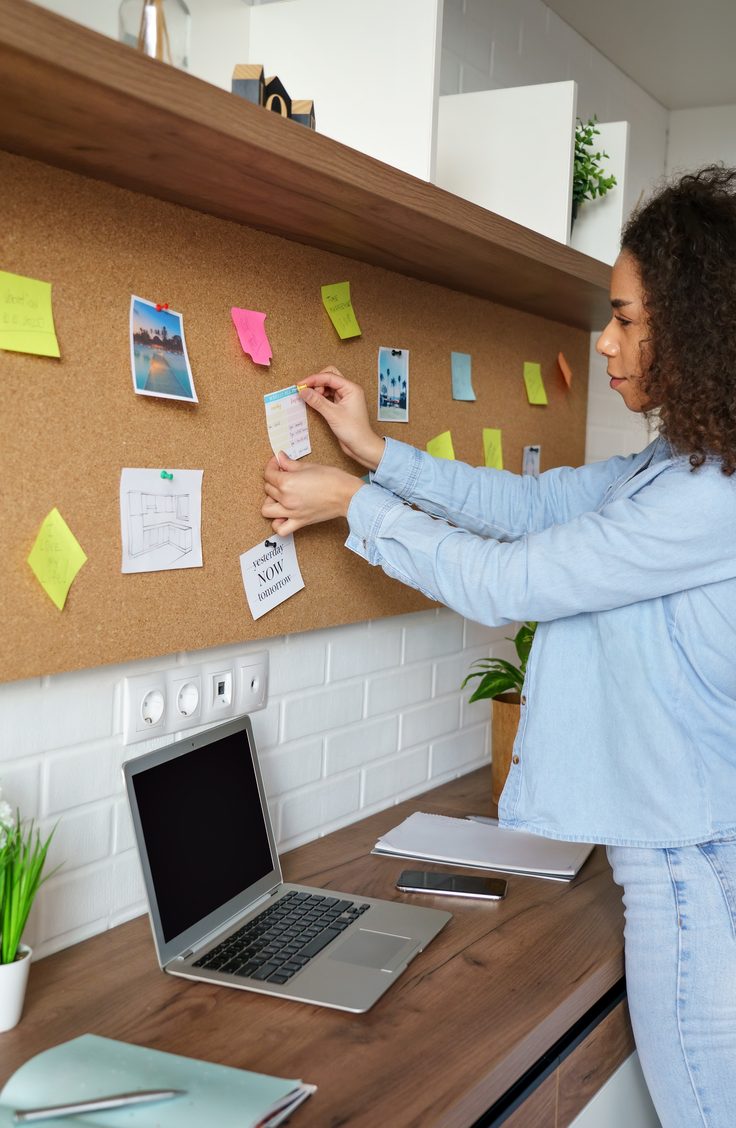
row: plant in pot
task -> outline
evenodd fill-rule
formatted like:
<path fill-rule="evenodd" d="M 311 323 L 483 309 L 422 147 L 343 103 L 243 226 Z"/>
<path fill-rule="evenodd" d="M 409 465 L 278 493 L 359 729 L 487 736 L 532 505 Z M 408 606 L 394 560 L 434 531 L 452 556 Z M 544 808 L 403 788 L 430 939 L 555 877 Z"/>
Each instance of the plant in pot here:
<path fill-rule="evenodd" d="M 477 679 L 478 683 L 469 699 L 470 703 L 484 698 L 493 700 L 491 737 L 492 743 L 492 802 L 498 803 L 510 767 L 514 740 L 519 723 L 521 695 L 527 663 L 537 624 L 531 621 L 522 623 L 512 640 L 519 662 L 518 666 L 504 659 L 497 658 L 479 659 L 470 665 L 476 669 L 467 675 L 462 684 L 463 689 L 472 679 Z"/>
<path fill-rule="evenodd" d="M 593 200 L 604 196 L 617 182 L 614 175 L 606 176 L 604 168 L 599 162 L 610 157 L 604 150 L 594 151 L 594 137 L 599 135 L 600 131 L 596 127 L 598 119 L 594 116 L 586 122 L 578 118 L 575 130 L 572 193 L 572 207 L 571 228 L 577 216 L 581 204 L 586 200 Z"/>
<path fill-rule="evenodd" d="M 21 938 L 37 892 L 44 879 L 42 875 L 53 831 L 43 842 L 33 820 L 26 826 L 22 823 L 18 812 L 14 819 L 8 802 L 0 800 L 0 1032 L 12 1029 L 19 1021 L 22 1011 L 32 952 L 30 947 L 21 943 Z"/>

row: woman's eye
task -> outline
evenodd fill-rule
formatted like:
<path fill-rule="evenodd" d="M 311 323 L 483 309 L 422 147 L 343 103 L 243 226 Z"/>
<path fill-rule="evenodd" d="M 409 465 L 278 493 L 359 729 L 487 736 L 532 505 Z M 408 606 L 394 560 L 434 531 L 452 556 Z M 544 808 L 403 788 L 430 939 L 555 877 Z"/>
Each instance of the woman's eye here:
<path fill-rule="evenodd" d="M 619 316 L 616 316 L 615 319 L 619 324 L 625 327 L 631 324 L 631 321 Z"/>

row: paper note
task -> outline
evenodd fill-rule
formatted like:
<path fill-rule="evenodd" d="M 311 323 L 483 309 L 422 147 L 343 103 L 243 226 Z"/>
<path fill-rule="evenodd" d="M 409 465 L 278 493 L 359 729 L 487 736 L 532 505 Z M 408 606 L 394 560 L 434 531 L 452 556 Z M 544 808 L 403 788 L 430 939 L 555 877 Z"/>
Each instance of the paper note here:
<path fill-rule="evenodd" d="M 347 339 L 361 335 L 361 331 L 356 318 L 351 302 L 349 281 L 321 286 L 322 299 L 326 310 L 340 338 Z"/>
<path fill-rule="evenodd" d="M 122 548 L 121 572 L 125 574 L 201 567 L 203 563 L 201 540 L 201 494 L 203 471 L 171 468 L 161 469 L 125 468 L 121 471 L 120 493 L 121 544 Z"/>
<path fill-rule="evenodd" d="M 559 352 L 557 357 L 558 365 L 569 389 L 571 386 L 573 375 L 568 363 L 562 352 Z"/>
<path fill-rule="evenodd" d="M 232 306 L 231 313 L 243 351 L 250 356 L 254 363 L 261 365 L 269 365 L 273 354 L 264 326 L 266 314 L 259 312 Z"/>
<path fill-rule="evenodd" d="M 240 556 L 241 573 L 247 601 L 254 619 L 258 619 L 305 587 L 298 564 L 293 534 L 283 537 L 275 534 Z"/>
<path fill-rule="evenodd" d="M 311 452 L 308 428 L 306 405 L 299 395 L 296 385 L 263 396 L 270 445 L 275 455 L 280 451 L 284 451 L 291 459 L 298 459 Z"/>
<path fill-rule="evenodd" d="M 0 349 L 51 357 L 60 357 L 60 352 L 54 326 L 51 299 L 51 284 L 27 277 L 0 271 Z"/>
<path fill-rule="evenodd" d="M 524 362 L 524 379 L 529 403 L 535 405 L 547 405 L 547 399 L 542 377 L 540 364 L 533 362 Z"/>
<path fill-rule="evenodd" d="M 540 465 L 541 449 L 539 445 L 529 445 L 523 447 L 522 474 L 538 476 L 540 471 Z"/>
<path fill-rule="evenodd" d="M 452 399 L 463 401 L 475 401 L 476 397 L 472 386 L 471 375 L 471 355 L 452 351 L 451 356 L 452 386 Z"/>
<path fill-rule="evenodd" d="M 87 557 L 57 508 L 53 508 L 43 522 L 27 560 L 38 581 L 60 611 L 64 608 L 68 592 L 78 572 L 86 561 Z"/>
<path fill-rule="evenodd" d="M 378 406 L 377 420 L 384 422 L 400 422 L 407 423 L 409 419 L 409 352 L 406 348 L 380 347 L 378 351 L 378 365 L 377 370 L 378 392 L 377 398 Z"/>
<path fill-rule="evenodd" d="M 450 460 L 455 460 L 454 450 L 452 441 L 451 432 L 448 430 L 429 440 L 426 445 L 427 452 L 434 457 Z"/>
<path fill-rule="evenodd" d="M 502 444 L 501 430 L 496 428 L 483 428 L 483 438 L 484 464 L 486 468 L 503 469 Z"/>

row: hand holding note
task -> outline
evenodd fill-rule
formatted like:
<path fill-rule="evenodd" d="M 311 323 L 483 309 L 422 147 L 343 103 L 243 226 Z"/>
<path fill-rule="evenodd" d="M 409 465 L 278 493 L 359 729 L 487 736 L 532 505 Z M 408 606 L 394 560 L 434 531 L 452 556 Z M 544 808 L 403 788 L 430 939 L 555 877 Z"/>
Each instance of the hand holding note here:
<path fill-rule="evenodd" d="M 363 388 L 345 378 L 334 366 L 328 366 L 319 373 L 308 377 L 298 388 L 304 401 L 323 417 L 337 439 L 343 452 L 366 468 L 375 470 L 383 455 L 385 443 L 383 439 L 375 434 L 370 424 Z"/>
<path fill-rule="evenodd" d="M 291 460 L 282 452 L 278 460 L 274 457 L 267 463 L 264 473 L 266 499 L 261 510 L 262 515 L 271 520 L 274 531 L 284 537 L 305 526 L 346 516 L 351 498 L 363 484 L 362 480 L 336 468 L 312 464 L 304 464 Z"/>

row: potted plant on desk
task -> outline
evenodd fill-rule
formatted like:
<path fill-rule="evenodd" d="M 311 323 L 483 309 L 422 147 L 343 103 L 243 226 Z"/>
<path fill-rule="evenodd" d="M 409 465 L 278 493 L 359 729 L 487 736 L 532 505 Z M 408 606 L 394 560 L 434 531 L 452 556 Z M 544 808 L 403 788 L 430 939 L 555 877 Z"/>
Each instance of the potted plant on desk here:
<path fill-rule="evenodd" d="M 19 1021 L 22 1011 L 32 952 L 31 948 L 21 943 L 21 937 L 37 892 L 42 882 L 42 874 L 53 831 L 43 843 L 32 819 L 26 828 L 22 823 L 18 812 L 13 820 L 11 808 L 7 802 L 0 800 L 0 1033 L 12 1029 Z"/>
<path fill-rule="evenodd" d="M 492 775 L 492 802 L 498 803 L 511 763 L 513 745 L 520 718 L 521 693 L 528 659 L 537 624 L 530 621 L 522 623 L 513 640 L 519 662 L 518 666 L 501 658 L 478 659 L 471 665 L 477 669 L 466 677 L 462 684 L 462 689 L 473 679 L 479 679 L 477 685 L 469 699 L 470 703 L 482 699 L 492 699 L 491 757 Z"/>

